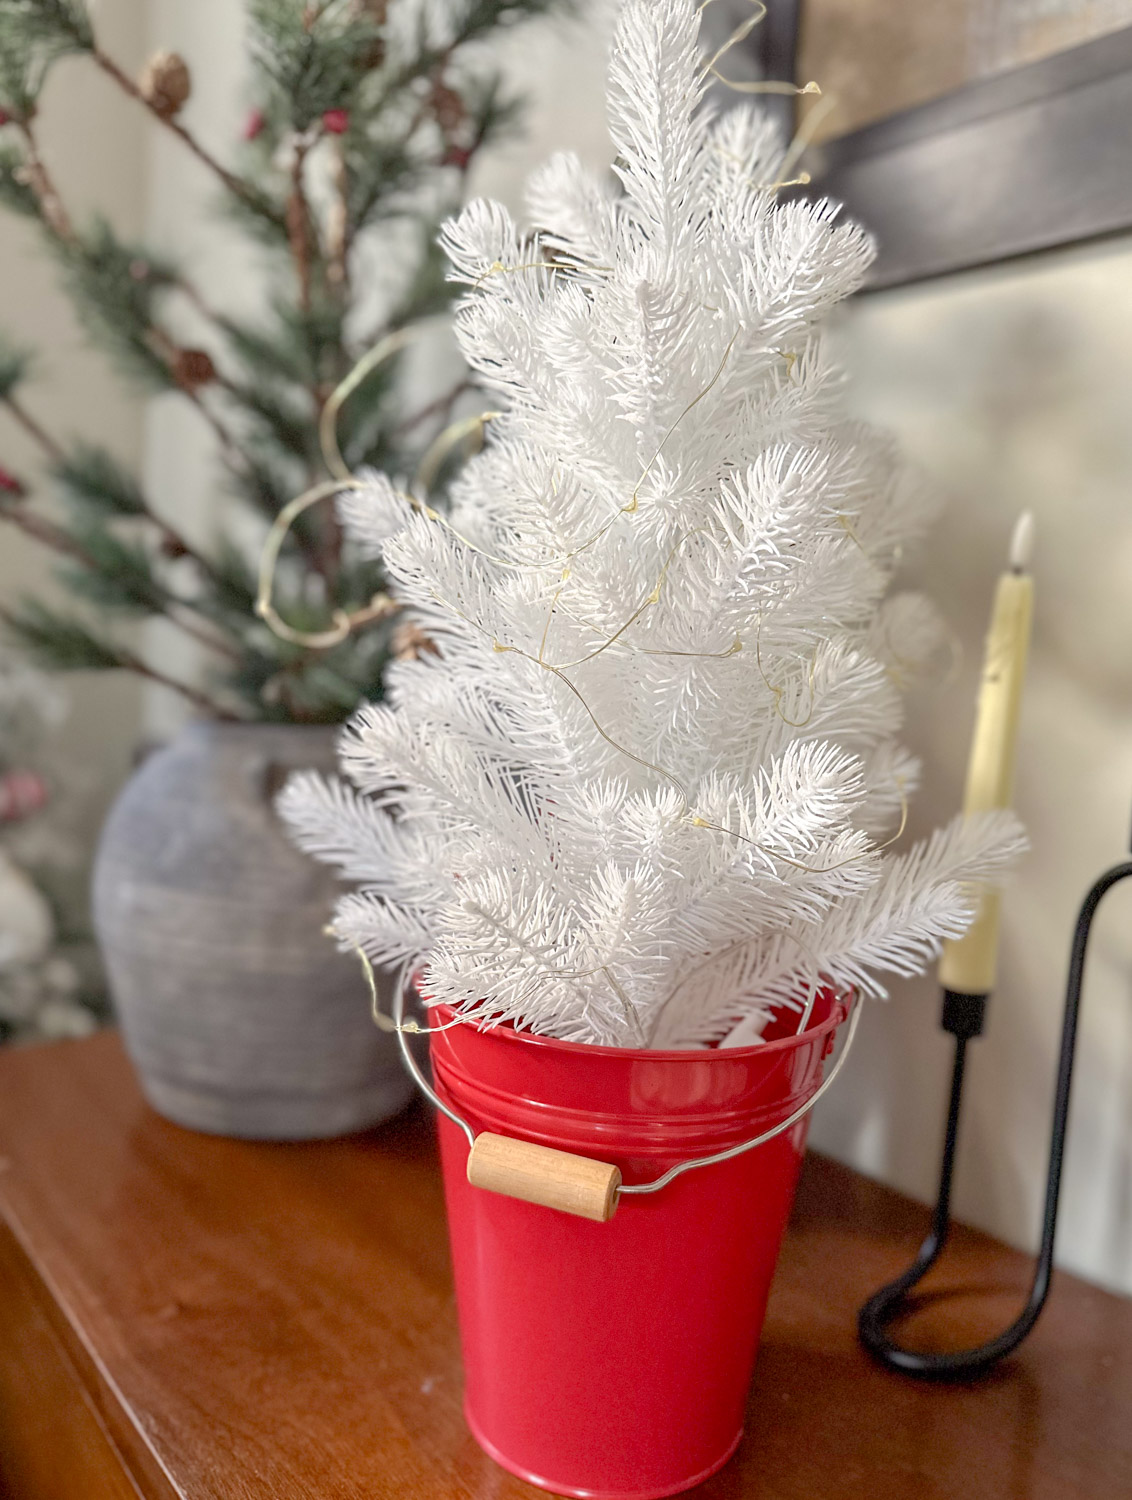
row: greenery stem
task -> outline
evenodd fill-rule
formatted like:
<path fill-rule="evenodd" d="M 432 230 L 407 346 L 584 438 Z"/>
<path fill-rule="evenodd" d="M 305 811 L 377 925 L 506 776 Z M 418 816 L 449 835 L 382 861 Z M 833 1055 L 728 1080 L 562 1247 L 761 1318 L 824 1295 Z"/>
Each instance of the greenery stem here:
<path fill-rule="evenodd" d="M 180 139 L 187 148 L 223 185 L 227 190 L 254 211 L 274 222 L 275 216 L 270 208 L 253 188 L 222 165 L 177 118 L 169 115 L 154 106 L 144 95 L 134 80 L 125 73 L 114 60 L 96 45 L 91 55 L 96 64 L 128 95 L 147 109 L 163 126 Z"/>
<path fill-rule="evenodd" d="M 38 201 L 45 225 L 58 239 L 68 244 L 74 243 L 76 237 L 72 222 L 62 199 L 41 157 L 35 134 L 29 121 L 19 121 L 19 129 L 24 139 L 27 151 L 25 166 L 28 184 Z"/>
<path fill-rule="evenodd" d="M 61 463 L 65 456 L 61 447 L 46 431 L 13 394 L 9 393 L 4 399 L 4 403 L 13 417 L 35 441 L 41 449 L 53 462 Z"/>
<path fill-rule="evenodd" d="M 201 691 L 151 666 L 135 653 L 115 644 L 112 648 L 119 669 L 131 672 L 145 679 L 161 685 L 177 693 L 212 718 L 230 722 L 240 720 L 239 716 Z M 0 604 L 0 622 L 19 632 L 20 620 Z"/>
<path fill-rule="evenodd" d="M 240 653 L 228 643 L 200 627 L 184 616 L 184 611 L 195 612 L 195 606 L 187 600 L 171 601 L 171 612 L 168 617 L 182 632 L 210 650 L 215 652 L 234 662 L 238 662 L 242 659 Z"/>
<path fill-rule="evenodd" d="M 11 523 L 38 542 L 59 554 L 75 560 L 94 572 L 100 572 L 98 561 L 69 533 L 19 504 L 0 505 L 0 518 Z M 240 659 L 239 653 L 227 643 L 206 632 L 183 617 L 185 611 L 198 612 L 191 601 L 171 598 L 168 603 L 177 611 L 168 616 L 181 630 L 209 648 L 235 661 Z"/>
<path fill-rule="evenodd" d="M 300 309 L 305 317 L 309 317 L 312 303 L 311 268 L 311 219 L 304 188 L 304 167 L 308 146 L 301 137 L 297 137 L 294 144 L 291 168 L 291 191 L 287 208 L 287 227 L 289 244 L 294 262 L 299 293 Z"/>
<path fill-rule="evenodd" d="M 167 688 L 173 691 L 198 707 L 210 718 L 227 722 L 240 722 L 244 719 L 196 688 L 152 667 L 138 656 L 123 649 L 119 652 L 121 668 Z"/>
<path fill-rule="evenodd" d="M 469 379 L 464 379 L 453 388 L 402 420 L 391 428 L 392 435 L 401 436 L 411 431 L 434 416 L 442 416 L 445 423 L 450 419 L 452 409 L 459 398 L 474 387 Z"/>
<path fill-rule="evenodd" d="M 41 544 L 62 555 L 81 562 L 96 572 L 97 564 L 80 544 L 64 530 L 27 509 L 23 504 L 16 502 L 0 504 L 0 520 L 9 522 Z"/>

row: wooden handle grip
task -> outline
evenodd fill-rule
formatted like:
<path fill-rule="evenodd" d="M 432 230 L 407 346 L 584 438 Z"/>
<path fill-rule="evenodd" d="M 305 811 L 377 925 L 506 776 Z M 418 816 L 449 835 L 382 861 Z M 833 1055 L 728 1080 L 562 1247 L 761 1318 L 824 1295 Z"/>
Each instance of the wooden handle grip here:
<path fill-rule="evenodd" d="M 616 1209 L 622 1174 L 616 1166 L 509 1137 L 486 1133 L 477 1136 L 468 1157 L 467 1180 L 474 1186 L 599 1222 L 609 1222 Z"/>

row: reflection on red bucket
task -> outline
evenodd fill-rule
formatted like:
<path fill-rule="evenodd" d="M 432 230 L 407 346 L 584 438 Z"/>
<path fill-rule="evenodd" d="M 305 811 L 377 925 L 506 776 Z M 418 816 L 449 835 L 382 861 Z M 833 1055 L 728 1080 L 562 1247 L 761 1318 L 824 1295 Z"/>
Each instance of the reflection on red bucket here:
<path fill-rule="evenodd" d="M 744 1155 L 683 1175 L 654 1195 L 624 1198 L 610 1223 L 597 1223 L 471 1186 L 466 1177 L 468 1142 L 455 1124 L 438 1117 L 466 1380 L 465 1416 L 480 1445 L 508 1471 L 558 1494 L 642 1500 L 687 1490 L 722 1466 L 737 1447 L 766 1301 L 803 1154 L 807 1121 Z M 480 1032 L 468 1024 L 433 1034 L 430 1041 L 436 1091 L 472 1127 L 617 1164 L 626 1183 L 650 1182 L 675 1163 L 737 1145 L 782 1120 L 814 1094 L 847 1005 L 823 992 L 805 1033 L 792 1037 L 790 1017 L 770 1028 L 762 1045 L 735 1049 L 662 1052 L 569 1044 L 500 1027 Z"/>

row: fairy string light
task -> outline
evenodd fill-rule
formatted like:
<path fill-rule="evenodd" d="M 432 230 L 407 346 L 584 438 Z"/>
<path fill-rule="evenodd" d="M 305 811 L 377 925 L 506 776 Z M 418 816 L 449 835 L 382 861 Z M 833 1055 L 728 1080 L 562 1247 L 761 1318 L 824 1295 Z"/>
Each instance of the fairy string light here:
<path fill-rule="evenodd" d="M 312 487 L 286 505 L 272 523 L 260 557 L 255 613 L 282 639 L 310 649 L 329 649 L 339 644 L 361 627 L 389 618 L 402 608 L 384 591 L 374 594 L 367 604 L 353 611 L 338 608 L 333 611 L 331 627 L 322 631 L 297 630 L 281 617 L 273 603 L 274 580 L 280 552 L 287 534 L 297 518 L 311 507 L 335 497 L 344 490 L 361 488 L 361 482 L 353 479 L 342 480 L 336 479 Z"/>

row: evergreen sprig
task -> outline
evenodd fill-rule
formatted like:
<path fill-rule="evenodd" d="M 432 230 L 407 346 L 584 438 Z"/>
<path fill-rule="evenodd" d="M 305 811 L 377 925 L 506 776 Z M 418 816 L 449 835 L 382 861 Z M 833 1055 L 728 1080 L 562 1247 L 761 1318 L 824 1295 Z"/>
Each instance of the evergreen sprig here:
<path fill-rule="evenodd" d="M 27 377 L 34 361 L 34 357 L 31 352 L 0 336 L 0 401 L 8 400 Z"/>
<path fill-rule="evenodd" d="M 329 396 L 365 352 L 391 331 L 444 308 L 450 298 L 434 237 L 441 220 L 458 205 L 467 168 L 485 140 L 512 123 L 515 109 L 485 55 L 484 43 L 496 29 L 570 0 L 464 0 L 443 11 L 423 0 L 247 0 L 253 116 L 227 162 L 210 154 L 177 108 L 167 109 L 144 80 L 132 81 L 102 46 L 91 11 L 79 0 L 0 0 L 0 205 L 39 224 L 87 333 L 121 371 L 147 390 L 186 400 L 213 430 L 219 452 L 218 484 L 255 519 L 230 525 L 205 545 L 187 539 L 164 504 L 103 444 L 62 442 L 43 428 L 23 397 L 29 357 L 0 343 L 0 408 L 41 446 L 60 507 L 48 517 L 12 489 L 0 515 L 61 554 L 66 587 L 91 618 L 29 602 L 8 624 L 39 660 L 66 670 L 124 668 L 166 681 L 98 622 L 102 617 L 163 616 L 199 641 L 208 661 L 206 687 L 172 682 L 201 708 L 253 718 L 337 722 L 363 697 L 379 698 L 393 626 L 377 622 L 331 649 L 307 649 L 281 641 L 254 617 L 255 565 L 262 530 L 296 494 L 327 477 L 318 424 Z M 44 83 L 59 57 L 80 53 L 171 132 L 215 177 L 220 206 L 266 254 L 267 297 L 260 316 L 217 311 L 176 260 L 119 234 L 104 217 L 72 217 L 40 151 L 37 136 Z M 334 610 L 358 611 L 380 587 L 325 506 L 298 519 L 280 556 L 276 605 L 297 630 L 324 631 Z M 417 411 L 405 409 L 399 360 L 372 372 L 340 412 L 337 441 L 348 464 L 410 472 L 447 422 L 462 388 L 457 374 Z M 406 223 L 419 226 L 417 258 L 387 290 L 385 320 L 359 333 L 361 301 L 353 283 L 360 256 L 395 231 L 402 265 Z"/>
<path fill-rule="evenodd" d="M 78 510 L 104 517 L 140 517 L 146 515 L 146 501 L 136 476 L 108 451 L 91 443 L 76 443 L 54 467 L 53 476 L 57 491 Z"/>
<path fill-rule="evenodd" d="M 47 65 L 47 59 L 43 58 L 40 50 L 29 44 L 28 39 L 18 32 L 13 33 L 3 27 L 2 11 L 0 13 L 0 105 L 11 118 L 21 121 L 25 120 L 34 113 Z"/>
<path fill-rule="evenodd" d="M 71 52 L 91 52 L 95 45 L 95 35 L 89 11 L 82 0 L 0 0 L 0 31 L 29 48 L 36 47 L 56 56 Z"/>
<path fill-rule="evenodd" d="M 162 350 L 168 336 L 162 334 L 163 311 L 159 303 L 174 279 L 167 265 L 152 258 L 143 248 L 122 241 L 108 222 L 98 217 L 89 227 L 58 247 L 66 286 L 89 336 L 123 371 L 144 386 L 157 392 L 175 389 L 178 383 Z"/>
<path fill-rule="evenodd" d="M 157 576 L 150 554 L 139 541 L 122 536 L 107 526 L 80 523 L 71 533 L 81 554 L 77 564 L 62 568 L 61 577 L 75 597 L 86 599 L 109 611 L 145 616 L 166 614 L 174 598 Z"/>
<path fill-rule="evenodd" d="M 92 671 L 115 670 L 123 665 L 122 655 L 110 641 L 102 637 L 85 621 L 52 609 L 38 600 L 24 600 L 17 611 L 3 611 L 2 618 L 8 632 L 34 662 L 54 670 L 77 670 Z"/>
<path fill-rule="evenodd" d="M 25 175 L 26 162 L 24 153 L 8 142 L 0 142 L 0 206 L 24 218 L 39 219 L 41 212 L 40 204 Z"/>
<path fill-rule="evenodd" d="M 330 109 L 352 110 L 358 102 L 359 91 L 381 57 L 384 45 L 381 27 L 372 15 L 340 0 L 334 3 L 311 7 L 309 0 L 251 0 L 248 11 L 251 33 L 251 55 L 265 85 L 263 100 L 276 119 L 284 119 L 296 131 L 306 131 Z"/>

